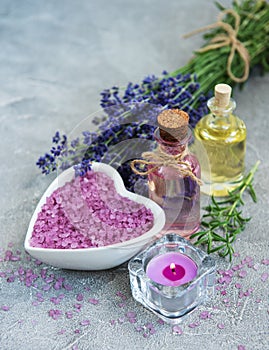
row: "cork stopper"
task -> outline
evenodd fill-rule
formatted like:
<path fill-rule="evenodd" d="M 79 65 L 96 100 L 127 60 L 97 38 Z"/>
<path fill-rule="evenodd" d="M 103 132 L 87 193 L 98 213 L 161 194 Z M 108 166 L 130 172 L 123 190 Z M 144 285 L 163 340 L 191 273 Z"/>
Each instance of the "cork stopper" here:
<path fill-rule="evenodd" d="M 165 141 L 172 142 L 183 140 L 187 135 L 188 131 L 189 115 L 185 112 L 181 110 L 177 109 L 164 110 L 164 111 L 158 115 L 157 120 L 160 130 L 160 134 L 161 138 Z"/>
<path fill-rule="evenodd" d="M 232 89 L 229 85 L 225 84 L 217 84 L 215 87 L 215 105 L 221 108 L 224 108 L 228 106 L 229 105 Z"/>

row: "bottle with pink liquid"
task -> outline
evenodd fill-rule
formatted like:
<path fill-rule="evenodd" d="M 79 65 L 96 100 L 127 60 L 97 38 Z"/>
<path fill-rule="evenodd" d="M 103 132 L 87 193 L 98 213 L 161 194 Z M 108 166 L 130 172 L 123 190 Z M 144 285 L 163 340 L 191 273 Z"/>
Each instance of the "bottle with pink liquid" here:
<path fill-rule="evenodd" d="M 196 156 L 189 152 L 188 145 L 192 138 L 192 133 L 188 125 L 189 117 L 186 112 L 176 109 L 164 110 L 157 118 L 159 127 L 155 131 L 155 139 L 158 144 L 157 154 L 160 155 L 160 166 L 154 165 L 154 162 L 149 162 L 148 169 L 148 179 L 149 197 L 164 209 L 166 216 L 166 221 L 165 230 L 170 230 L 177 231 L 182 236 L 187 237 L 193 233 L 199 228 L 200 220 L 200 180 L 201 174 L 200 165 Z"/>

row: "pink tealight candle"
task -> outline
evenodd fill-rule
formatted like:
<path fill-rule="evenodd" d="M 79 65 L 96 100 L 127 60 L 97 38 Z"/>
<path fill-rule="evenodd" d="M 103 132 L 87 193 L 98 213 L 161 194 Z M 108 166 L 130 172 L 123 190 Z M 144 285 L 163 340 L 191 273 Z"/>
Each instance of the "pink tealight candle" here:
<path fill-rule="evenodd" d="M 212 297 L 214 291 L 215 269 L 215 261 L 207 254 L 180 236 L 175 233 L 168 233 L 131 259 L 128 266 L 130 274 L 130 280 L 133 297 L 145 307 L 157 315 L 166 322 L 173 324 L 177 324 L 188 314 L 201 304 L 207 301 L 209 297 Z"/>
<path fill-rule="evenodd" d="M 192 259 L 185 255 L 181 253 L 175 252 L 170 252 L 163 254 L 159 255 L 150 260 L 147 266 L 146 271 L 147 276 L 153 281 L 160 284 L 167 286 L 178 286 L 189 282 L 194 279 L 197 275 L 197 271 L 198 269 L 196 263 Z"/>

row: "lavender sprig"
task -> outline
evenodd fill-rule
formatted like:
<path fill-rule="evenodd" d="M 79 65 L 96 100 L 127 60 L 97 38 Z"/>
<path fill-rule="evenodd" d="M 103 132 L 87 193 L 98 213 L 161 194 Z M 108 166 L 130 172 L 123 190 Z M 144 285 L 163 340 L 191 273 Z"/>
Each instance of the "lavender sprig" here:
<path fill-rule="evenodd" d="M 37 166 L 41 169 L 42 173 L 47 174 L 58 169 L 64 170 L 74 165 L 75 175 L 83 176 L 91 167 L 91 161 L 101 161 L 115 166 L 122 175 L 126 186 L 129 190 L 133 190 L 133 187 L 139 175 L 132 175 L 130 170 L 127 172 L 129 165 L 127 161 L 130 160 L 130 149 L 128 153 L 124 147 L 115 147 L 121 144 L 121 142 L 131 140 L 137 140 L 137 144 L 142 145 L 144 141 L 153 139 L 154 126 L 146 124 L 130 123 L 129 124 L 117 125 L 98 134 L 87 132 L 83 132 L 83 138 L 77 138 L 69 143 L 65 135 L 61 136 L 59 132 L 53 138 L 54 144 L 49 153 L 47 153 L 37 161 Z M 109 148 L 113 149 L 113 145 L 115 149 L 109 153 Z M 132 152 L 136 149 L 132 146 Z"/>

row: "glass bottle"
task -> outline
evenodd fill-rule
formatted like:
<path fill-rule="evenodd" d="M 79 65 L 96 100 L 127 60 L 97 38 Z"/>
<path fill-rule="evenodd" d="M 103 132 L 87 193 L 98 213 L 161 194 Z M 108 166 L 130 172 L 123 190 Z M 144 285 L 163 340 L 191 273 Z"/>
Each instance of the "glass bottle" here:
<path fill-rule="evenodd" d="M 233 114 L 236 104 L 234 100 L 230 98 L 232 89 L 228 84 L 219 84 L 215 86 L 215 96 L 208 100 L 208 107 L 211 113 L 202 118 L 197 124 L 194 131 L 195 138 L 202 143 L 207 153 L 209 164 L 208 168 L 201 160 L 202 178 L 204 184 L 200 189 L 206 194 L 218 196 L 227 196 L 229 192 L 239 185 L 243 177 L 246 146 L 246 136 L 247 134 L 246 127 L 243 121 Z"/>
<path fill-rule="evenodd" d="M 171 229 L 178 232 L 181 236 L 188 236 L 194 232 L 199 228 L 200 220 L 200 187 L 196 180 L 188 176 L 182 175 L 180 169 L 188 167 L 197 178 L 201 177 L 200 165 L 195 155 L 189 152 L 188 145 L 192 138 L 192 133 L 188 125 L 189 115 L 179 109 L 164 110 L 158 117 L 158 123 L 159 127 L 155 130 L 155 139 L 161 152 L 166 155 L 178 158 L 178 170 L 176 163 L 174 167 L 167 165 L 162 165 L 152 172 L 149 172 L 148 179 L 149 197 L 164 209 L 166 216 L 166 221 L 165 230 Z M 148 166 L 153 168 L 153 165 Z"/>

